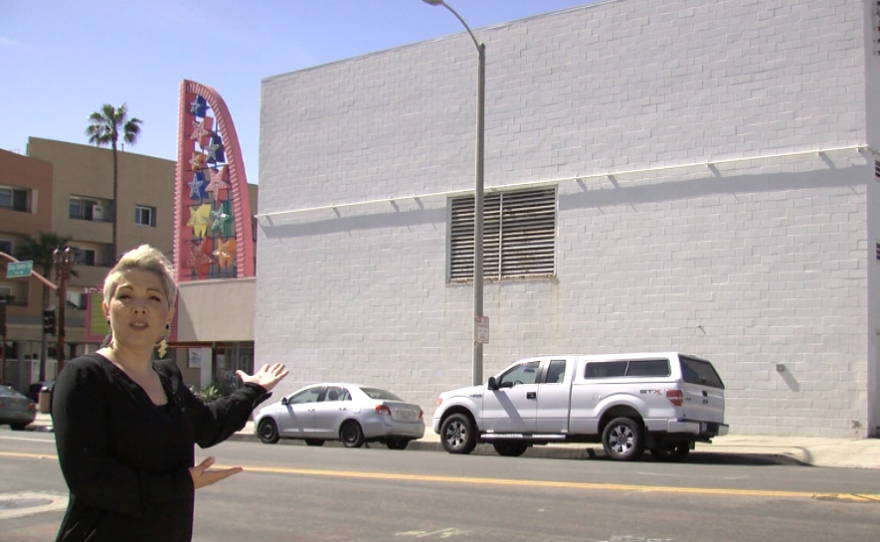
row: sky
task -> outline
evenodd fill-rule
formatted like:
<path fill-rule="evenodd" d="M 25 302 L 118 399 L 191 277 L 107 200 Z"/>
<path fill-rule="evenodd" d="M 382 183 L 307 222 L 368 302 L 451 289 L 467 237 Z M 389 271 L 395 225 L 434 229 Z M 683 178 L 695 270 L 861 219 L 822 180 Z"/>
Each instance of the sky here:
<path fill-rule="evenodd" d="M 239 138 L 248 181 L 258 184 L 260 84 L 265 78 L 417 42 L 466 32 L 457 18 L 442 6 L 432 6 L 419 0 L 0 0 L 0 149 L 26 154 L 28 136 L 88 145 L 85 133 L 88 115 L 105 104 L 127 104 L 130 115 L 143 120 L 139 141 L 125 150 L 171 160 L 176 159 L 178 93 L 180 81 L 186 79 L 214 88 L 227 104 Z M 589 3 L 595 0 L 447 0 L 447 4 L 461 16 L 479 39 L 478 29 Z"/>

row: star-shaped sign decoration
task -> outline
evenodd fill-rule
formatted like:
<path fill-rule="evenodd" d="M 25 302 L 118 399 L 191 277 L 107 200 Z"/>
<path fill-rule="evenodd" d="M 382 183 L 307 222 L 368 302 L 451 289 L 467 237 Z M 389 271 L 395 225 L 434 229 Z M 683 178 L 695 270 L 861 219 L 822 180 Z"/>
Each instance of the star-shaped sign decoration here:
<path fill-rule="evenodd" d="M 216 260 L 222 267 L 226 267 L 229 265 L 229 261 L 234 258 L 234 248 L 231 247 L 234 241 L 231 240 L 218 243 L 217 248 L 214 250 L 213 255 Z"/>
<path fill-rule="evenodd" d="M 205 236 L 208 220 L 211 210 L 210 205 L 205 204 L 194 207 L 189 207 L 190 217 L 185 226 L 191 227 L 193 235 L 200 238 Z"/>
<path fill-rule="evenodd" d="M 206 113 L 207 107 L 207 102 L 202 96 L 196 95 L 194 100 L 190 104 L 190 114 L 200 117 L 204 117 Z"/>
<path fill-rule="evenodd" d="M 190 136 L 190 140 L 197 140 L 202 147 L 202 140 L 209 137 L 214 134 L 211 130 L 212 119 L 209 116 L 200 120 L 193 120 L 192 123 L 193 130 Z"/>
<path fill-rule="evenodd" d="M 202 188 L 206 183 L 204 175 L 200 170 L 194 173 L 194 179 L 187 184 L 190 188 L 190 199 L 195 200 L 206 199 L 207 195 Z"/>
<path fill-rule="evenodd" d="M 200 152 L 194 151 L 192 156 L 189 162 L 193 171 L 198 171 L 206 168 L 206 155 Z"/>
<path fill-rule="evenodd" d="M 211 214 L 213 221 L 211 227 L 211 231 L 217 231 L 222 233 L 225 223 L 230 219 L 230 215 L 225 213 L 221 210 L 213 211 L 212 209 Z"/>
<path fill-rule="evenodd" d="M 222 144 L 222 140 L 219 135 L 214 134 L 211 139 L 211 141 L 207 146 L 203 148 L 208 158 L 208 162 L 216 163 L 219 162 L 225 162 L 225 157 L 224 148 Z"/>
<path fill-rule="evenodd" d="M 214 260 L 211 256 L 205 253 L 206 244 L 207 239 L 203 239 L 202 241 L 196 241 L 194 240 L 189 242 L 189 267 L 195 268 L 203 264 L 211 264 Z"/>
<path fill-rule="evenodd" d="M 215 201 L 221 198 L 221 191 L 230 187 L 230 185 L 224 180 L 227 175 L 227 166 L 223 165 L 220 169 L 209 169 L 208 171 L 210 175 L 210 181 L 204 190 L 207 192 L 213 192 Z"/>

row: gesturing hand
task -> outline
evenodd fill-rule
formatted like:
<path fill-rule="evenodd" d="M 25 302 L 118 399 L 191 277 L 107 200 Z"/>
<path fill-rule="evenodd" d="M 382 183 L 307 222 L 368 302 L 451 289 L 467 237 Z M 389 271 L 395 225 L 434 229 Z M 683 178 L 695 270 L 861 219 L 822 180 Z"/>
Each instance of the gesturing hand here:
<path fill-rule="evenodd" d="M 237 369 L 236 374 L 243 383 L 251 383 L 259 385 L 268 391 L 271 391 L 279 381 L 283 379 L 289 372 L 282 363 L 275 363 L 271 365 L 264 364 L 260 370 L 253 375 L 249 375 L 243 371 Z"/>
<path fill-rule="evenodd" d="M 215 462 L 215 457 L 209 457 L 197 465 L 189 469 L 193 482 L 194 489 L 198 489 L 218 482 L 242 471 L 242 467 L 234 467 L 223 469 L 209 469 Z"/>

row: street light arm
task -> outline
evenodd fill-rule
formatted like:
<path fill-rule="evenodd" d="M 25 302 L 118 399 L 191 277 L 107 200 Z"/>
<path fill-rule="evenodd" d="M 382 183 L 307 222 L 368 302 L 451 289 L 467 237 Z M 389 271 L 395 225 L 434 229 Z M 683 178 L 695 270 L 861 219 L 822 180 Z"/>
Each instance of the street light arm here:
<path fill-rule="evenodd" d="M 483 57 L 485 50 L 485 46 L 478 41 L 465 21 L 454 9 L 441 0 L 422 0 L 431 5 L 441 5 L 447 9 L 460 21 L 467 31 L 475 45 L 480 56 Z"/>

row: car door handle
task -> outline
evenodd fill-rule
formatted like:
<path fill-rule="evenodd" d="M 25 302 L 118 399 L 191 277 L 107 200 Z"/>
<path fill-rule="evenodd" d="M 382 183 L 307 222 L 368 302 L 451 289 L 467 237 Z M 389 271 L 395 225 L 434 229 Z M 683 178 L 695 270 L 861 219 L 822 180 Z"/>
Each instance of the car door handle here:
<path fill-rule="evenodd" d="M 536 392 L 534 391 L 530 391 L 526 393 L 526 398 L 529 399 L 536 399 Z"/>
<path fill-rule="evenodd" d="M 339 407 L 338 410 L 340 411 L 344 411 L 348 409 L 345 407 Z"/>

